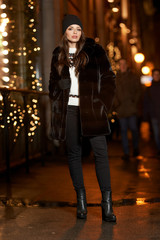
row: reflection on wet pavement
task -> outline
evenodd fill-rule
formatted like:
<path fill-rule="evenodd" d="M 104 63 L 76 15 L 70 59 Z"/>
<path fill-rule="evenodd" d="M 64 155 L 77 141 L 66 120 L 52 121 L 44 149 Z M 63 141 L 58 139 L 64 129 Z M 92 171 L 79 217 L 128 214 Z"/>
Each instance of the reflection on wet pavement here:
<path fill-rule="evenodd" d="M 75 196 L 69 174 L 67 163 L 64 156 L 60 161 L 57 155 L 57 160 L 55 161 L 49 160 L 44 167 L 34 165 L 29 175 L 24 174 L 24 169 L 17 170 L 19 171 L 12 174 L 12 180 L 10 184 L 5 183 L 5 178 L 1 178 L 0 185 L 0 206 L 53 206 L 74 206 L 75 202 Z M 160 183 L 159 179 L 160 173 L 160 160 L 152 156 L 154 152 L 152 148 L 144 145 L 141 148 L 141 155 L 136 158 L 131 158 L 131 160 L 127 162 L 123 161 L 121 158 L 122 151 L 120 142 L 114 142 L 109 143 L 109 155 L 113 200 L 115 206 L 122 205 L 140 204 L 142 202 L 146 203 L 153 202 L 158 202 L 160 197 Z M 93 155 L 91 153 L 90 156 L 83 159 L 84 180 L 86 188 L 88 204 L 90 206 L 99 206 L 101 199 L 99 188 L 96 177 Z"/>
<path fill-rule="evenodd" d="M 158 240 L 160 235 L 160 204 L 156 203 L 154 204 L 150 204 L 138 206 L 127 206 L 115 208 L 115 213 L 118 219 L 116 224 L 102 222 L 100 211 L 100 207 L 92 207 L 88 209 L 88 215 L 87 220 L 77 220 L 75 216 L 75 209 L 66 207 L 62 208 L 26 208 L 13 208 L 14 213 L 13 218 L 4 222 L 2 209 L 0 209 L 0 216 L 2 216 L 0 220 L 0 239 L 4 240 L 19 240 L 23 239 L 26 240 L 30 239 L 35 240 L 45 240 L 43 239 L 52 240 L 149 240 L 153 239 Z"/>
<path fill-rule="evenodd" d="M 12 173 L 12 180 L 10 184 L 6 183 L 3 177 L 0 178 L 0 240 L 26 240 L 30 239 L 43 240 L 102 240 L 149 240 L 153 239 L 158 240 L 160 235 L 160 183 L 159 179 L 160 173 L 160 160 L 156 158 L 152 145 L 142 144 L 141 151 L 141 155 L 126 162 L 121 159 L 122 151 L 120 142 L 113 141 L 108 145 L 111 174 L 112 191 L 114 211 L 117 216 L 117 224 L 102 223 L 101 214 L 101 196 L 96 177 L 93 154 L 83 159 L 84 180 L 86 188 L 88 211 L 88 216 L 86 221 L 82 221 L 76 220 L 76 199 L 70 178 L 67 163 L 65 158 L 48 159 L 46 162 L 45 167 L 41 167 L 39 163 L 32 166 L 30 174 L 26 176 L 23 167 Z"/>

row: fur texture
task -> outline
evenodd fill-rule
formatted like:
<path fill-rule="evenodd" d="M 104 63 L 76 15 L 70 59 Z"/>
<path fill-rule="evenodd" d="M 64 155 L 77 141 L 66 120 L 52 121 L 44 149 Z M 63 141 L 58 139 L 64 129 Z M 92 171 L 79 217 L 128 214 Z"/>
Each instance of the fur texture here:
<path fill-rule="evenodd" d="M 83 136 L 89 136 L 106 135 L 110 133 L 110 129 L 107 117 L 107 113 L 110 108 L 111 107 L 115 91 L 115 76 L 112 70 L 104 49 L 99 45 L 95 43 L 93 39 L 87 39 L 82 51 L 85 51 L 89 58 L 89 62 L 84 69 L 80 69 L 79 74 L 79 84 L 80 106 L 80 113 L 82 133 Z M 69 71 L 69 66 L 64 66 L 60 77 L 55 66 L 58 60 L 59 48 L 58 46 L 53 52 L 49 85 L 49 95 L 51 99 L 52 111 L 52 135 L 53 139 L 65 140 L 65 136 L 66 120 L 68 100 L 69 98 L 70 85 L 66 88 L 67 87 L 62 88 L 62 83 L 71 83 Z"/>

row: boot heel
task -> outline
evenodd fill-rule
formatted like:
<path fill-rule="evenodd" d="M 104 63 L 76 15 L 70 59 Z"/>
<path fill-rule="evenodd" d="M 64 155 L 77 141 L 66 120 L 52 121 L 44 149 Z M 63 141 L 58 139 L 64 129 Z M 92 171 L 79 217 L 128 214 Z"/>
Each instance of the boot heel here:
<path fill-rule="evenodd" d="M 105 209 L 104 211 L 102 207 L 102 220 L 108 222 L 116 222 L 116 217 L 113 213 L 110 215 L 106 215 L 105 213 Z"/>
<path fill-rule="evenodd" d="M 77 218 L 80 219 L 87 219 L 87 213 L 81 213 L 83 212 L 78 213 L 77 211 Z"/>

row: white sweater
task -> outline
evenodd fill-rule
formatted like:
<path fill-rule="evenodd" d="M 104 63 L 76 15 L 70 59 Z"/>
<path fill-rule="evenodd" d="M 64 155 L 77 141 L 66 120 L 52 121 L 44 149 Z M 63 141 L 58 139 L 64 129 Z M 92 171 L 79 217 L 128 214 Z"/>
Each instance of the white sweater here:
<path fill-rule="evenodd" d="M 70 93 L 68 94 L 73 95 L 78 95 L 79 97 L 79 80 L 77 76 L 75 74 L 75 68 L 76 67 L 72 66 L 70 68 L 69 66 L 69 71 L 71 80 L 71 84 Z M 79 105 L 79 98 L 75 97 L 69 97 L 68 105 L 80 106 Z M 69 48 L 69 53 L 74 53 L 76 52 L 76 48 Z"/>

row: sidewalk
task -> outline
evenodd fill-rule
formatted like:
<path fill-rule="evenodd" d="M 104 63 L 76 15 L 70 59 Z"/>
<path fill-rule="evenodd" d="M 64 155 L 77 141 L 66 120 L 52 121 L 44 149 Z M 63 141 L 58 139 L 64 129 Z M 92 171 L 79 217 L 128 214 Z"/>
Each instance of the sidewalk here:
<path fill-rule="evenodd" d="M 0 181 L 0 240 L 19 240 L 24 239 L 48 240 L 52 239 L 61 240 L 95 240 L 111 239 L 118 240 L 128 240 L 160 239 L 160 183 L 159 179 L 160 173 L 160 160 L 154 157 L 154 152 L 152 146 L 141 144 L 141 156 L 137 159 L 133 158 L 127 163 L 121 160 L 122 151 L 120 141 L 110 142 L 108 146 L 114 207 L 114 211 L 117 216 L 117 224 L 103 223 L 102 225 L 100 204 L 101 200 L 101 196 L 96 177 L 93 155 L 83 159 L 84 180 L 86 188 L 88 207 L 88 216 L 86 221 L 76 219 L 76 197 L 72 185 L 65 156 L 59 155 L 47 158 L 44 168 L 38 163 L 31 166 L 29 175 L 26 174 L 24 168 L 20 168 L 12 173 L 12 180 L 10 184 L 5 183 L 5 179 L 1 176 Z"/>

